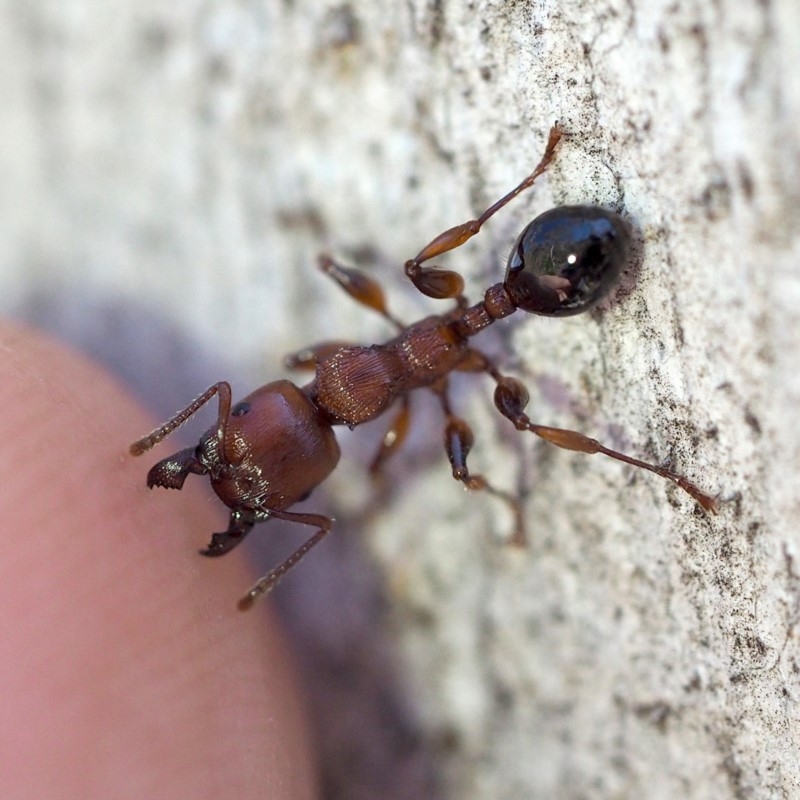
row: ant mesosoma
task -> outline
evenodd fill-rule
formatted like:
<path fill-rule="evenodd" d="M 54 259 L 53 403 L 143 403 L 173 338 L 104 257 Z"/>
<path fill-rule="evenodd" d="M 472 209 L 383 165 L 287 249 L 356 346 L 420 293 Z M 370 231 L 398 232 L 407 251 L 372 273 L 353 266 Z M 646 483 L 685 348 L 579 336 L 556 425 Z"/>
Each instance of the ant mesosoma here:
<path fill-rule="evenodd" d="M 628 258 L 631 236 L 628 223 L 616 214 L 595 206 L 565 206 L 542 213 L 522 231 L 509 257 L 504 281 L 488 288 L 482 301 L 471 307 L 463 293 L 464 283 L 459 273 L 421 266 L 424 262 L 456 248 L 478 233 L 485 222 L 537 179 L 549 166 L 563 131 L 556 125 L 551 129 L 543 157 L 532 173 L 476 219 L 442 232 L 405 265 L 405 272 L 420 292 L 432 298 L 455 298 L 455 309 L 406 326 L 389 313 L 380 285 L 364 274 L 321 256 L 319 267 L 357 301 L 382 315 L 399 332 L 384 345 L 360 346 L 325 341 L 286 358 L 289 367 L 316 371 L 313 380 L 301 388 L 286 380 L 269 382 L 233 406 L 229 382 L 219 381 L 162 426 L 130 446 L 135 456 L 152 449 L 216 395 L 219 402 L 217 423 L 202 435 L 199 444 L 160 461 L 148 472 L 147 485 L 181 489 L 188 474 L 209 475 L 212 488 L 231 512 L 227 531 L 213 534 L 204 556 L 221 556 L 238 545 L 256 523 L 275 518 L 315 527 L 317 531 L 277 567 L 261 578 L 238 604 L 248 609 L 259 595 L 266 594 L 331 528 L 332 520 L 320 514 L 289 511 L 331 473 L 341 456 L 332 426 L 356 426 L 378 417 L 397 401 L 400 407 L 371 465 L 374 472 L 401 445 L 410 424 L 409 392 L 428 388 L 437 395 L 446 419 L 444 443 L 454 477 L 469 488 L 485 490 L 508 503 L 517 521 L 512 541 L 525 543 L 520 500 L 493 487 L 483 476 L 469 473 L 466 458 L 473 444 L 472 430 L 451 408 L 448 392 L 448 376 L 454 371 L 486 373 L 496 382 L 494 401 L 498 411 L 521 431 L 528 431 L 567 450 L 602 454 L 669 479 L 695 499 L 706 511 L 716 511 L 716 499 L 682 476 L 662 466 L 649 464 L 608 448 L 578 432 L 534 424 L 524 411 L 529 393 L 518 380 L 503 375 L 488 358 L 468 343 L 475 334 L 518 309 L 547 316 L 564 316 L 585 312 L 610 292 Z"/>

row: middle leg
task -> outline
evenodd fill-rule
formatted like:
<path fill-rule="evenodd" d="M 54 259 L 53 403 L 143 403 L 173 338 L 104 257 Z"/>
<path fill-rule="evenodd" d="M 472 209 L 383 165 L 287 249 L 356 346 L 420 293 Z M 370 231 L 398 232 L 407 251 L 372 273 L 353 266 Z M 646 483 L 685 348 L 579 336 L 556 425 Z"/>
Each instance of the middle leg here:
<path fill-rule="evenodd" d="M 481 490 L 503 501 L 509 508 L 513 517 L 513 530 L 508 539 L 509 543 L 519 546 L 525 546 L 527 542 L 522 504 L 519 498 L 495 487 L 482 475 L 470 473 L 467 464 L 467 457 L 474 443 L 474 435 L 468 423 L 453 413 L 449 400 L 447 380 L 443 380 L 441 384 L 431 389 L 438 395 L 446 420 L 444 439 L 445 448 L 451 465 L 453 477 L 463 483 L 466 488 L 476 491 Z"/>
<path fill-rule="evenodd" d="M 390 313 L 383 290 L 379 283 L 362 271 L 341 265 L 328 256 L 323 254 L 318 257 L 319 268 L 344 290 L 350 296 L 360 304 L 378 313 L 383 317 L 399 331 L 404 330 L 406 326 Z"/>

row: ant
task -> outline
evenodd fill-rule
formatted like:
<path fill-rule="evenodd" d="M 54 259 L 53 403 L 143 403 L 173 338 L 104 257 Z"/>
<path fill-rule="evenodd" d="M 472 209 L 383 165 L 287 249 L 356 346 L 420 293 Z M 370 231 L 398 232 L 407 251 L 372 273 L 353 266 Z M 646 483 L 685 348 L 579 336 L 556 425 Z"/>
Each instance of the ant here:
<path fill-rule="evenodd" d="M 451 372 L 487 373 L 496 383 L 494 402 L 499 412 L 521 431 L 528 431 L 564 449 L 590 454 L 599 453 L 667 478 L 694 498 L 707 512 L 716 512 L 716 499 L 676 472 L 627 456 L 577 432 L 534 424 L 524 411 L 530 396 L 522 383 L 505 375 L 469 342 L 479 331 L 519 310 L 547 316 L 566 316 L 586 312 L 610 292 L 629 256 L 632 229 L 620 215 L 595 206 L 565 206 L 546 211 L 525 227 L 512 248 L 503 282 L 488 287 L 482 301 L 471 306 L 463 293 L 464 282 L 459 273 L 421 265 L 467 242 L 498 211 L 534 183 L 549 165 L 564 131 L 556 124 L 550 131 L 544 154 L 532 173 L 477 218 L 441 233 L 405 264 L 405 273 L 420 292 L 434 299 L 455 299 L 454 309 L 405 326 L 389 312 L 380 285 L 361 272 L 341 266 L 327 256 L 320 257 L 319 267 L 356 301 L 380 314 L 398 331 L 386 344 L 361 346 L 325 341 L 286 357 L 287 366 L 316 372 L 311 382 L 300 388 L 286 379 L 268 383 L 233 405 L 230 383 L 220 380 L 159 428 L 130 446 L 131 455 L 139 456 L 154 447 L 217 395 L 219 408 L 216 424 L 203 434 L 197 446 L 180 451 L 151 467 L 146 485 L 181 489 L 188 474 L 207 475 L 216 494 L 231 511 L 227 531 L 213 534 L 203 556 L 221 556 L 240 544 L 255 524 L 276 518 L 314 527 L 316 531 L 286 559 L 254 584 L 238 605 L 243 610 L 272 589 L 287 572 L 331 530 L 332 519 L 320 514 L 289 511 L 332 472 L 341 456 L 332 426 L 354 427 L 378 417 L 396 403 L 400 406 L 370 467 L 374 473 L 402 442 L 410 425 L 409 393 L 425 387 L 438 396 L 445 418 L 444 443 L 454 477 L 470 489 L 487 491 L 505 501 L 516 516 L 512 543 L 525 544 L 522 510 L 519 499 L 492 486 L 485 477 L 469 473 L 466 459 L 475 439 L 469 425 L 452 411 L 447 383 Z"/>

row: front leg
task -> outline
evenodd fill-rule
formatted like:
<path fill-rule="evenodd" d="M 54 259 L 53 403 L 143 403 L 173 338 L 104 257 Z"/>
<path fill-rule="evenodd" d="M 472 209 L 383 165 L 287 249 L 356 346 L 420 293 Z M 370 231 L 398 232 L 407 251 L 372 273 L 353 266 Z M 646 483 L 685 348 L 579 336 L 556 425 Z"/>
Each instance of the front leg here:
<path fill-rule="evenodd" d="M 272 591 L 277 584 L 294 565 L 298 562 L 331 530 L 332 519 L 319 514 L 270 510 L 270 516 L 287 521 L 316 527 L 317 531 L 297 549 L 276 567 L 256 582 L 246 595 L 238 602 L 238 609 L 244 611 L 250 609 L 257 598 Z"/>
<path fill-rule="evenodd" d="M 147 484 L 150 489 L 156 486 L 171 489 L 181 489 L 188 474 L 206 475 L 209 470 L 197 460 L 195 448 L 187 448 L 157 463 L 148 471 Z"/>

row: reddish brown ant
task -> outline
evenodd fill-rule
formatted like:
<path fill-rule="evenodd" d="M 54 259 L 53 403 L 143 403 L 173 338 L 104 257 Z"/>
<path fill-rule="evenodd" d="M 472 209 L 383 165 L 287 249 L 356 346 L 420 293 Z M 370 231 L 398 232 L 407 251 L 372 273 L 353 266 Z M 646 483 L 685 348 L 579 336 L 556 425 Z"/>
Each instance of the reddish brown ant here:
<path fill-rule="evenodd" d="M 529 176 L 476 219 L 443 232 L 405 264 L 405 272 L 420 292 L 432 298 L 455 298 L 455 309 L 406 326 L 389 313 L 381 287 L 367 276 L 322 256 L 319 266 L 355 300 L 381 314 L 399 333 L 383 345 L 351 346 L 336 342 L 321 343 L 286 358 L 289 367 L 313 369 L 316 377 L 301 389 L 285 379 L 264 385 L 232 407 L 231 387 L 225 380 L 215 384 L 173 418 L 130 447 L 132 455 L 141 455 L 164 439 L 216 395 L 219 401 L 217 423 L 202 435 L 199 444 L 160 461 L 148 472 L 147 485 L 181 489 L 188 474 L 208 475 L 214 492 L 231 510 L 228 530 L 213 535 L 204 555 L 223 556 L 242 541 L 255 523 L 277 518 L 316 527 L 315 533 L 287 558 L 256 583 L 238 605 L 247 609 L 259 595 L 266 594 L 331 529 L 332 519 L 319 514 L 289 511 L 333 471 L 341 454 L 332 429 L 335 424 L 354 427 L 382 415 L 397 401 L 400 408 L 373 462 L 374 471 L 403 441 L 409 425 L 409 392 L 425 387 L 438 395 L 446 420 L 444 443 L 454 477 L 470 489 L 483 489 L 503 499 L 513 509 L 517 523 L 513 541 L 524 542 L 521 506 L 516 498 L 491 486 L 483 476 L 469 474 L 466 461 L 474 440 L 470 426 L 451 411 L 447 381 L 452 371 L 487 372 L 496 382 L 494 405 L 519 431 L 529 431 L 560 447 L 589 454 L 600 453 L 667 478 L 689 494 L 707 511 L 716 511 L 716 499 L 671 470 L 629 457 L 577 432 L 537 425 L 524 412 L 529 394 L 518 380 L 503 375 L 485 355 L 469 346 L 470 337 L 519 309 L 547 316 L 567 316 L 589 310 L 611 290 L 629 256 L 631 235 L 628 223 L 615 213 L 591 205 L 554 208 L 533 220 L 521 233 L 510 254 L 504 281 L 487 289 L 483 300 L 471 307 L 463 293 L 463 279 L 455 272 L 421 266 L 425 262 L 459 246 L 478 233 L 487 220 L 536 180 L 550 164 L 563 131 L 553 126 L 541 162 Z"/>

